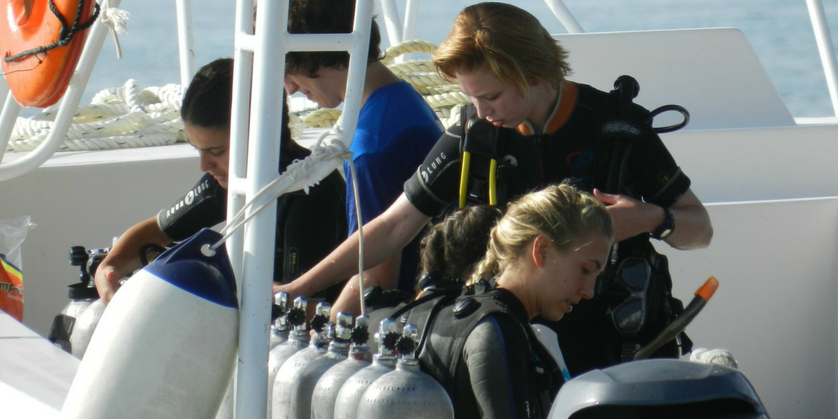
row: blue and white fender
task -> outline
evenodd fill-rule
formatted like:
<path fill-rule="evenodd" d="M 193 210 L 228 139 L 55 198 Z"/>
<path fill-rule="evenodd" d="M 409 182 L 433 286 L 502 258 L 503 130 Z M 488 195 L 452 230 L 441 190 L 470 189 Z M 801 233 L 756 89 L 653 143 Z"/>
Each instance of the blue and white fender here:
<path fill-rule="evenodd" d="M 102 317 L 89 345 L 62 409 L 62 418 L 108 419 L 117 418 L 213 418 L 221 402 L 235 363 L 238 327 L 238 305 L 233 274 L 224 246 L 212 251 L 207 248 L 220 240 L 221 235 L 205 228 L 188 240 L 165 252 L 152 263 L 134 275 L 115 295 Z"/>

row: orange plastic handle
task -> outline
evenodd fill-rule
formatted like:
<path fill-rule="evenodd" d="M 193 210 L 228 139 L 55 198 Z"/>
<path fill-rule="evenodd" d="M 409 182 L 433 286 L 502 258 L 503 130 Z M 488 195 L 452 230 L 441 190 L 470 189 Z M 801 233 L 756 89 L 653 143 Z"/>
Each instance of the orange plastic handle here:
<path fill-rule="evenodd" d="M 696 296 L 700 297 L 705 300 L 705 302 L 709 301 L 714 294 L 718 288 L 719 284 L 718 280 L 714 277 L 710 276 L 707 280 L 695 293 Z"/>

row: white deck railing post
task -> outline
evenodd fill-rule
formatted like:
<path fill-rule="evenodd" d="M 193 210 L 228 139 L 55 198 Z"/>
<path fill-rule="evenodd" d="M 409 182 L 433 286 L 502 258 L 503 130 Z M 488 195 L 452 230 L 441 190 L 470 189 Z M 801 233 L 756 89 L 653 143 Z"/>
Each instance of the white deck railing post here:
<path fill-rule="evenodd" d="M 838 117 L 838 61 L 836 61 L 836 54 L 832 42 L 828 24 L 825 15 L 823 5 L 821 0 L 807 0 L 807 4 L 808 8 L 824 71 L 833 109 L 834 115 Z"/>
<path fill-rule="evenodd" d="M 177 26 L 179 53 L 180 73 L 181 84 L 185 89 L 189 84 L 195 72 L 195 64 L 194 35 L 192 19 L 192 0 L 177 0 L 176 4 L 177 20 Z"/>

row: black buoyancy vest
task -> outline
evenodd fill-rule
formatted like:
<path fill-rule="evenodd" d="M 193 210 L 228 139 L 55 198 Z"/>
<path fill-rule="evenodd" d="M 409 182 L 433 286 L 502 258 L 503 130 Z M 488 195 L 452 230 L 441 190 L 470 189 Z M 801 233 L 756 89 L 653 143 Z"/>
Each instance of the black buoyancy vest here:
<path fill-rule="evenodd" d="M 473 412 L 477 418 L 476 400 L 470 390 L 464 391 L 461 383 L 457 383 L 457 371 L 463 367 L 460 363 L 467 339 L 478 323 L 489 315 L 500 314 L 508 316 L 521 326 L 520 336 L 527 341 L 526 347 L 530 350 L 524 352 L 528 369 L 527 395 L 529 399 L 536 402 L 536 406 L 529 405 L 535 417 L 547 416 L 550 405 L 563 381 L 557 362 L 535 335 L 534 331 L 522 316 L 511 309 L 510 298 L 516 298 L 504 290 L 488 289 L 488 284 L 464 288 L 457 287 L 429 290 L 416 301 L 401 304 L 394 308 L 382 309 L 369 315 L 371 319 L 393 318 L 403 324 L 411 323 L 417 326 L 421 337 L 418 349 L 421 369 L 442 384 L 452 399 L 458 419 L 462 417 L 464 412 Z"/>

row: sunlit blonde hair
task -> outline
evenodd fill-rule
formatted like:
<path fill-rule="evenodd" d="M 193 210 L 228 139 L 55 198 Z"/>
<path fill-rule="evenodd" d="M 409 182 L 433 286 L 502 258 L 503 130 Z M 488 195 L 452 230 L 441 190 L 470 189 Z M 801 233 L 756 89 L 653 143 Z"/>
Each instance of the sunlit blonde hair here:
<path fill-rule="evenodd" d="M 529 245 L 539 234 L 550 238 L 560 252 L 569 251 L 576 241 L 594 235 L 598 235 L 613 243 L 614 232 L 611 218 L 604 205 L 591 195 L 568 185 L 553 185 L 536 192 L 530 193 L 509 204 L 506 212 L 491 231 L 488 248 L 485 256 L 476 269 L 471 279 L 472 283 L 481 278 L 488 279 L 503 272 L 516 264 L 525 256 Z"/>
<path fill-rule="evenodd" d="M 516 87 L 523 96 L 529 97 L 530 85 L 544 80 L 557 88 L 571 71 L 567 61 L 567 53 L 533 15 L 511 4 L 488 2 L 473 5 L 466 8 L 458 15 L 448 36 L 438 47 L 433 55 L 433 62 L 441 76 L 449 80 L 456 79 L 456 72 L 472 72 L 487 64 L 494 76 L 502 82 Z"/>

